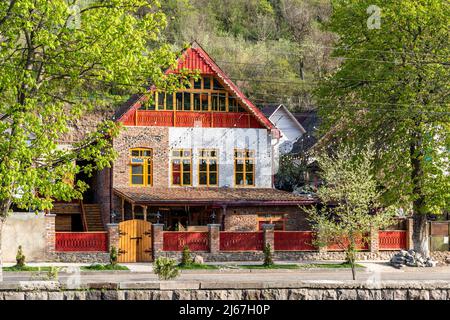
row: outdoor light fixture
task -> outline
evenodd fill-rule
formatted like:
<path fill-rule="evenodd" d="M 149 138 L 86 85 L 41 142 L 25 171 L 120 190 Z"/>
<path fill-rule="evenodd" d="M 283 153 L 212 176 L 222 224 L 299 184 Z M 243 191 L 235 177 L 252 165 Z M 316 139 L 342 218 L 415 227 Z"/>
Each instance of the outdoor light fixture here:
<path fill-rule="evenodd" d="M 162 215 L 161 214 L 158 209 L 156 216 L 157 220 L 157 224 L 161 223 L 160 222 L 160 219 Z"/>

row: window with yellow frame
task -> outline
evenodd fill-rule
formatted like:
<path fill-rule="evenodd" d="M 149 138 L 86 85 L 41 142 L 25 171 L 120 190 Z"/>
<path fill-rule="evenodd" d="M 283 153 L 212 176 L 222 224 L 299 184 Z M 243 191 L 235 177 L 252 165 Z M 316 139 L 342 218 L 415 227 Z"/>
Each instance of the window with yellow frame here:
<path fill-rule="evenodd" d="M 239 187 L 240 186 L 255 186 L 255 162 L 254 151 L 246 149 L 235 149 L 235 186 Z"/>
<path fill-rule="evenodd" d="M 190 186 L 192 183 L 192 153 L 191 149 L 177 149 L 171 151 L 171 177 L 172 185 L 181 186 Z"/>
<path fill-rule="evenodd" d="M 218 186 L 218 157 L 217 150 L 213 149 L 203 149 L 199 151 L 199 186 Z"/>
<path fill-rule="evenodd" d="M 130 184 L 138 186 L 151 186 L 153 183 L 152 168 L 152 164 L 153 156 L 152 149 L 144 148 L 135 148 L 130 150 L 130 158 L 131 156 L 130 165 Z"/>

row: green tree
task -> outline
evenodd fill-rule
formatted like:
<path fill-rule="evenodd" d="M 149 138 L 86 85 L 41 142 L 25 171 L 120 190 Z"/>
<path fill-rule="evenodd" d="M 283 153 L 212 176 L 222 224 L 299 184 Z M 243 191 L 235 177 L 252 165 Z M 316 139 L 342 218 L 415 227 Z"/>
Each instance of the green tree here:
<path fill-rule="evenodd" d="M 335 45 L 334 56 L 344 58 L 341 66 L 323 82 L 317 92 L 320 115 L 325 119 L 322 127 L 323 133 L 333 128 L 333 136 L 343 141 L 351 141 L 363 147 L 369 140 L 373 140 L 376 151 L 375 167 L 378 181 L 383 187 L 384 204 L 395 203 L 412 210 L 414 222 L 413 233 L 414 249 L 428 256 L 427 214 L 438 214 L 449 208 L 450 198 L 450 184 L 448 151 L 450 147 L 449 127 L 449 87 L 450 69 L 448 63 L 450 52 L 449 39 L 450 7 L 447 1 L 433 0 L 382 1 L 365 0 L 333 0 L 333 14 L 325 29 L 338 34 L 339 40 Z"/>
<path fill-rule="evenodd" d="M 315 208 L 305 207 L 304 210 L 308 213 L 317 237 L 315 241 L 318 246 L 326 246 L 330 244 L 336 244 L 345 251 L 347 260 L 351 266 L 353 279 L 356 280 L 355 264 L 358 243 L 368 243 L 370 232 L 392 225 L 395 212 L 395 207 L 382 207 L 381 201 L 381 193 L 377 188 L 377 183 L 373 173 L 373 164 L 375 153 L 370 146 L 361 151 L 349 146 L 340 146 L 332 156 L 325 152 L 317 156 L 317 160 L 319 164 L 321 177 L 325 181 L 324 185 L 318 188 L 317 195 L 323 205 L 321 208 Z"/>
<path fill-rule="evenodd" d="M 110 121 L 100 123 L 97 129 L 69 148 L 58 148 L 58 143 L 68 132 L 72 124 L 94 106 L 110 105 L 123 98 L 114 93 L 126 91 L 143 92 L 148 81 L 171 88 L 175 85 L 175 76 L 165 77 L 161 69 L 174 63 L 175 54 L 159 40 L 160 31 L 165 25 L 165 16 L 158 8 L 156 1 L 136 0 L 75 1 L 57 0 L 11 0 L 0 2 L 0 240 L 2 227 L 13 205 L 20 208 L 38 210 L 51 209 L 54 199 L 66 201 L 81 197 L 87 186 L 83 181 L 73 182 L 75 175 L 82 171 L 88 175 L 109 166 L 115 155 L 110 139 L 116 135 L 119 129 L 118 125 Z M 80 168 L 76 160 L 83 160 L 90 164 Z"/>

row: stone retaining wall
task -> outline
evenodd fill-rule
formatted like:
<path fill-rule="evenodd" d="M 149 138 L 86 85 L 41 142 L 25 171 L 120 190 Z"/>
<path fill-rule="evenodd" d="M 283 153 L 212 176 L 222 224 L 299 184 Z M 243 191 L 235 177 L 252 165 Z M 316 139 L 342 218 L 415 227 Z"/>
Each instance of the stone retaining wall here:
<path fill-rule="evenodd" d="M 297 251 L 276 251 L 272 254 L 275 261 L 301 261 L 324 260 L 345 260 L 345 253 L 336 251 L 315 252 Z M 199 255 L 203 257 L 206 262 L 248 261 L 261 261 L 265 258 L 263 252 L 258 251 L 236 252 L 225 252 L 221 251 L 216 253 L 202 252 L 191 252 L 192 256 Z M 357 253 L 357 260 L 365 261 L 372 260 L 390 260 L 392 257 L 398 250 L 394 251 L 387 251 L 371 252 L 365 251 Z M 431 255 L 432 259 L 440 264 L 448 264 L 450 261 L 450 252 L 432 252 Z M 155 254 L 155 258 L 162 256 L 168 257 L 181 261 L 181 252 L 165 252 L 161 251 Z"/>
<path fill-rule="evenodd" d="M 54 262 L 77 263 L 109 263 L 109 253 L 105 252 L 55 252 L 49 260 Z"/>
<path fill-rule="evenodd" d="M 410 282 L 392 281 L 381 282 L 377 285 L 368 284 L 363 282 L 333 283 L 292 282 L 283 284 L 277 283 L 245 283 L 168 281 L 162 282 L 88 284 L 75 289 L 68 289 L 55 282 L 32 282 L 17 284 L 0 283 L 0 300 L 212 300 L 320 300 L 445 300 L 450 299 L 450 283 L 445 281 Z"/>

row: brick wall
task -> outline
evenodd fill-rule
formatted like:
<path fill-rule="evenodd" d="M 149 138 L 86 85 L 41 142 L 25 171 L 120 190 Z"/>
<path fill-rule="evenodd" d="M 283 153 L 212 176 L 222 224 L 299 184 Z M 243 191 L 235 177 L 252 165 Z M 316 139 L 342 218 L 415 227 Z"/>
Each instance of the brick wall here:
<path fill-rule="evenodd" d="M 286 231 L 305 230 L 311 230 L 307 219 L 307 215 L 296 206 L 270 206 L 266 207 L 233 207 L 227 208 L 227 212 L 225 217 L 224 226 L 225 231 L 258 231 L 258 217 L 264 217 L 264 214 L 270 214 L 274 215 L 279 214 L 284 214 L 287 220 L 286 219 L 285 225 Z"/>
<path fill-rule="evenodd" d="M 130 158 L 129 154 L 131 148 L 153 148 L 153 187 L 169 187 L 168 174 L 169 167 L 168 136 L 169 127 L 124 127 L 119 136 L 113 142 L 114 148 L 119 154 L 113 165 L 113 187 L 125 187 L 130 186 Z"/>

